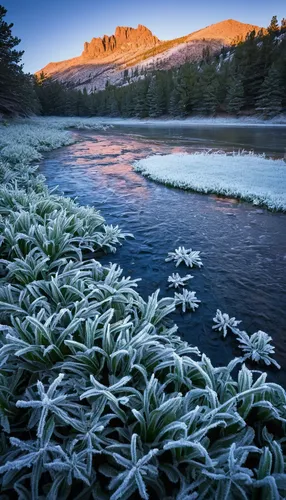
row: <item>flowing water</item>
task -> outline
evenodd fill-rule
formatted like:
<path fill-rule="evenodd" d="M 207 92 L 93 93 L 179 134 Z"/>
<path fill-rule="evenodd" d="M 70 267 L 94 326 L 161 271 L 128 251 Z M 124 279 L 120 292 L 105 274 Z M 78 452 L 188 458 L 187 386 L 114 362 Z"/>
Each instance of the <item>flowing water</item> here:
<path fill-rule="evenodd" d="M 286 128 L 183 127 L 117 126 L 106 131 L 78 132 L 79 143 L 46 154 L 41 164 L 41 171 L 46 177 L 50 187 L 59 186 L 60 191 L 69 196 L 77 197 L 80 203 L 92 205 L 101 212 L 109 224 L 117 224 L 125 231 L 132 232 L 135 238 L 126 242 L 115 254 L 103 257 L 103 263 L 118 262 L 123 267 L 125 275 L 142 279 L 137 288 L 145 298 L 159 287 L 162 295 L 173 295 L 175 289 L 167 290 L 167 277 L 177 270 L 174 264 L 165 262 L 166 254 L 181 245 L 200 251 L 204 265 L 202 269 L 189 270 L 182 265 L 177 269 L 181 275 L 191 273 L 194 277 L 190 282 L 190 289 L 195 290 L 202 304 L 195 313 L 182 314 L 178 311 L 172 315 L 179 327 L 180 335 L 211 357 L 215 365 L 225 364 L 235 355 L 241 355 L 235 339 L 230 333 L 224 341 L 221 334 L 212 330 L 212 320 L 217 308 L 243 321 L 240 326 L 249 333 L 262 329 L 272 335 L 276 350 L 275 359 L 281 364 L 281 370 L 269 369 L 270 378 L 286 386 L 286 214 L 270 212 L 236 200 L 187 192 L 157 184 L 134 172 L 131 167 L 134 161 L 151 155 L 214 149 L 234 150 L 243 149 L 264 152 L 273 157 L 283 157 L 286 150 Z"/>

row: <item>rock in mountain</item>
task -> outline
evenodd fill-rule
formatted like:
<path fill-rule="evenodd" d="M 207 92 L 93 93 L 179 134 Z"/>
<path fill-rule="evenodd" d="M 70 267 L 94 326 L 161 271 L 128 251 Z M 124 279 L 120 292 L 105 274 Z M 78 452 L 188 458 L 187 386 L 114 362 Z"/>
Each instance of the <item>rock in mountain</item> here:
<path fill-rule="evenodd" d="M 93 38 L 90 43 L 85 42 L 82 57 L 88 60 L 89 59 L 100 58 L 100 57 L 115 53 L 117 54 L 124 53 L 139 49 L 144 50 L 150 47 L 154 47 L 160 43 L 159 39 L 153 35 L 151 31 L 141 24 L 136 29 L 129 27 L 117 27 L 114 35 L 110 36 L 104 35 L 104 38 Z"/>
<path fill-rule="evenodd" d="M 85 42 L 81 56 L 61 62 L 50 63 L 36 74 L 43 72 L 47 75 L 64 83 L 73 88 L 81 89 L 85 88 L 89 91 L 104 89 L 107 81 L 112 84 L 121 85 L 125 82 L 127 73 L 131 75 L 133 70 L 136 74 L 142 70 L 163 69 L 178 66 L 188 60 L 197 60 L 201 58 L 204 50 L 208 49 L 211 54 L 224 46 L 228 46 L 244 40 L 250 31 L 259 31 L 259 26 L 246 24 L 233 20 L 227 20 L 209 26 L 186 36 L 177 39 L 166 41 L 160 41 L 149 29 L 142 25 L 135 28 L 117 26 L 114 35 L 109 36 L 105 35 L 101 38 L 94 38 L 89 42 Z"/>

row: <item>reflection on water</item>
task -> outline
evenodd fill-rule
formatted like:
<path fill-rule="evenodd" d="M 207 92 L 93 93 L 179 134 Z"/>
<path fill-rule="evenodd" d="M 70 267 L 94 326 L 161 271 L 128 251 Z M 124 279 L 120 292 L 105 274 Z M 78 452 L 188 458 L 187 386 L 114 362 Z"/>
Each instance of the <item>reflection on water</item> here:
<path fill-rule="evenodd" d="M 238 147 L 248 147 L 260 152 L 266 143 L 270 144 L 269 154 L 282 156 L 286 129 L 276 129 L 277 141 L 268 129 L 250 130 L 236 129 L 237 134 L 226 129 L 213 131 L 193 130 L 163 130 L 137 127 L 132 129 L 124 127 L 101 132 L 80 132 L 82 142 L 47 154 L 40 167 L 50 186 L 59 185 L 60 190 L 71 196 L 77 196 L 80 203 L 92 205 L 101 210 L 108 223 L 119 224 L 121 228 L 132 232 L 136 238 L 125 243 L 116 255 L 104 257 L 103 261 L 107 263 L 111 260 L 120 263 L 124 270 L 134 278 L 143 277 L 138 289 L 145 297 L 159 287 L 163 295 L 173 294 L 167 288 L 167 276 L 176 270 L 172 263 L 165 263 L 166 253 L 181 245 L 201 250 L 204 268 L 190 272 L 195 276 L 190 285 L 202 302 L 195 314 L 173 314 L 181 335 L 211 357 L 215 364 L 223 364 L 239 353 L 231 333 L 224 342 L 220 335 L 212 330 L 212 320 L 217 308 L 243 320 L 241 327 L 251 333 L 260 329 L 272 334 L 276 348 L 276 358 L 282 367 L 282 371 L 271 370 L 270 377 L 286 386 L 286 215 L 269 212 L 235 200 L 197 194 L 168 188 L 148 180 L 133 171 L 131 166 L 134 161 L 152 154 L 166 154 L 174 152 L 186 152 L 212 147 L 232 150 Z M 183 265 L 178 270 L 182 274 L 186 271 Z"/>

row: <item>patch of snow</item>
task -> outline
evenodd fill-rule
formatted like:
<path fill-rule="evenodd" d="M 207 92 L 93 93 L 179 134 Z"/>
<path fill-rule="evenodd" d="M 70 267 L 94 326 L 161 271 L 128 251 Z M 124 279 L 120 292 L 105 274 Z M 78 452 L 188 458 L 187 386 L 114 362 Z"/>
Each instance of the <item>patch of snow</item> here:
<path fill-rule="evenodd" d="M 255 205 L 264 205 L 273 210 L 286 211 L 286 163 L 282 160 L 266 159 L 264 155 L 244 154 L 234 153 L 230 155 L 225 153 L 215 154 L 217 153 L 207 153 L 187 154 L 158 155 L 137 161 L 134 166 L 135 170 L 152 179 L 161 183 L 184 189 L 188 189 L 203 193 L 213 193 L 245 200 L 251 202 Z"/>

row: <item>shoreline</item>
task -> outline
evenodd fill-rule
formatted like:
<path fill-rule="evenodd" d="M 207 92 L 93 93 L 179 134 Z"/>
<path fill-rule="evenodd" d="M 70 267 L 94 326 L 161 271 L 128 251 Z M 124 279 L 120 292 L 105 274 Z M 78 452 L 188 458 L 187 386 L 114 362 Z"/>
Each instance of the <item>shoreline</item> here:
<path fill-rule="evenodd" d="M 175 127 L 191 127 L 193 126 L 210 127 L 279 127 L 286 128 L 286 115 L 281 117 L 270 120 L 265 120 L 257 118 L 235 118 L 231 117 L 227 118 L 218 117 L 214 118 L 201 117 L 177 118 L 150 118 L 146 119 L 132 118 L 108 117 L 107 116 L 81 117 L 39 116 L 26 119 L 26 124 L 30 119 L 34 122 L 51 121 L 55 126 L 55 122 L 66 122 L 66 127 L 68 127 L 68 122 L 71 122 L 70 128 L 75 128 L 72 122 L 83 124 L 88 128 L 93 126 L 93 124 L 97 125 L 110 126 L 122 125 L 131 126 L 151 126 L 166 127 L 170 126 Z"/>
<path fill-rule="evenodd" d="M 214 118 L 201 117 L 177 118 L 150 118 L 146 119 L 132 118 L 119 118 L 102 116 L 104 117 L 92 117 L 92 119 L 98 119 L 102 124 L 120 125 L 124 125 L 163 126 L 185 127 L 194 126 L 218 126 L 222 127 L 226 126 L 241 127 L 286 127 L 286 116 L 279 118 L 275 118 L 271 120 L 265 120 L 257 118 L 235 118 L 231 117 L 227 118 L 218 117 Z"/>

